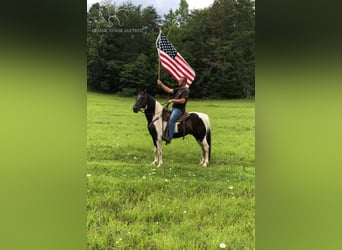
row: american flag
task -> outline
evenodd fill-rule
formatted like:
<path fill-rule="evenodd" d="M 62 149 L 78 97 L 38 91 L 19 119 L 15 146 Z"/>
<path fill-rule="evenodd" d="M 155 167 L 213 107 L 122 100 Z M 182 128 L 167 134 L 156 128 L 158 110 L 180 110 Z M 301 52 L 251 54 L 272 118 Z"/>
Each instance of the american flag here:
<path fill-rule="evenodd" d="M 162 31 L 156 40 L 156 44 L 160 59 L 161 64 L 166 71 L 171 74 L 174 79 L 177 80 L 184 76 L 187 78 L 187 82 L 186 86 L 189 88 L 195 78 L 196 75 L 194 71 L 191 67 L 184 59 L 176 50 L 168 40 Z"/>

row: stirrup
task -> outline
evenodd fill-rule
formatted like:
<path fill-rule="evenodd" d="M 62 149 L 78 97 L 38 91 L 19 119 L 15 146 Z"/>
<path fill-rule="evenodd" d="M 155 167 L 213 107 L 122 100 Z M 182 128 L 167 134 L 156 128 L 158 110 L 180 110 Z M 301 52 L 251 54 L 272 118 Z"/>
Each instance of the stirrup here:
<path fill-rule="evenodd" d="M 171 142 L 171 138 L 169 136 L 163 135 L 162 138 L 162 140 L 166 141 L 166 144 L 169 144 Z"/>

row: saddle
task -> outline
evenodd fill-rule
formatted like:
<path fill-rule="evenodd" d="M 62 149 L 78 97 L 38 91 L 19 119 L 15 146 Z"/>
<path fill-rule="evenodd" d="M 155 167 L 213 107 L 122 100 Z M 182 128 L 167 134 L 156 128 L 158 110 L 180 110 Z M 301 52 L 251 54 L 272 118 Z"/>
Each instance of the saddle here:
<path fill-rule="evenodd" d="M 169 122 L 171 114 L 171 110 L 164 107 L 162 113 L 162 120 L 166 122 L 167 122 L 166 129 L 165 128 L 165 133 L 167 133 L 169 125 Z M 180 117 L 175 121 L 180 123 L 184 121 L 189 117 L 190 117 L 190 113 L 186 112 L 180 116 Z M 184 133 L 184 129 L 185 123 L 183 123 L 183 131 Z M 184 140 L 184 136 L 183 134 L 183 138 Z"/>
<path fill-rule="evenodd" d="M 170 119 L 171 114 L 171 110 L 166 108 L 163 108 L 162 115 L 162 120 L 167 122 L 168 123 Z M 176 121 L 177 122 L 182 122 L 182 121 L 187 119 L 190 115 L 188 112 L 186 112 L 180 116 Z"/>

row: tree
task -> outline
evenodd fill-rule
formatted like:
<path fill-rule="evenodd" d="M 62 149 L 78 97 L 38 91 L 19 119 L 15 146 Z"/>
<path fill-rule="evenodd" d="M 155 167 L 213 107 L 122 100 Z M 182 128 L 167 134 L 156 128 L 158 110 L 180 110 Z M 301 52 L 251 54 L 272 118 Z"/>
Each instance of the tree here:
<path fill-rule="evenodd" d="M 249 97 L 254 95 L 254 12 L 250 11 L 250 0 L 244 0 L 243 4 L 239 3 L 234 0 L 216 0 L 211 7 L 207 9 L 194 11 L 190 16 L 188 23 L 182 30 L 182 40 L 186 54 L 189 54 L 194 61 L 190 61 L 197 74 L 197 78 L 191 87 L 198 96 L 233 98 Z"/>
<path fill-rule="evenodd" d="M 152 6 L 142 9 L 141 6 L 135 6 L 131 3 L 127 3 L 117 7 L 107 1 L 104 5 L 95 4 L 89 9 L 88 16 L 88 33 L 87 37 L 88 51 L 88 89 L 99 91 L 103 91 L 113 93 L 120 92 L 125 86 L 128 79 L 124 77 L 129 71 L 130 66 L 138 70 L 138 65 L 143 66 L 150 65 L 150 57 L 143 58 L 142 53 L 146 53 L 152 54 L 152 44 L 154 44 L 157 32 L 156 26 L 159 18 L 155 10 Z M 110 19 L 113 15 L 118 19 Z M 152 71 L 151 67 L 145 70 Z M 142 76 L 143 80 L 147 77 Z M 144 60 L 143 64 L 139 63 Z"/>
<path fill-rule="evenodd" d="M 191 96 L 199 98 L 249 98 L 255 96 L 255 79 L 254 75 L 255 61 L 255 21 L 254 0 L 216 0 L 210 7 L 189 12 L 187 0 L 180 0 L 178 9 L 169 11 L 162 22 L 163 26 L 163 31 L 177 50 L 186 60 L 196 72 L 196 77 L 191 87 Z M 87 13 L 88 21 L 87 29 L 88 59 L 88 88 L 93 90 L 132 95 L 135 91 L 146 88 L 152 90 L 156 93 L 164 93 L 154 85 L 157 77 L 158 58 L 155 43 L 161 20 L 153 6 L 146 7 L 136 6 L 129 2 L 117 7 L 107 1 L 102 4 L 94 4 Z M 161 69 L 161 78 L 168 84 L 176 83 L 167 72 Z M 121 22 L 110 19 L 111 15 L 115 15 Z M 113 21 L 109 28 L 109 20 Z M 139 32 L 130 32 L 135 29 Z M 113 31 L 108 31 L 110 27 Z"/>
<path fill-rule="evenodd" d="M 189 6 L 186 0 L 180 0 L 179 8 L 175 11 L 175 15 L 177 24 L 178 26 L 182 26 L 186 24 L 188 22 L 189 16 Z"/>
<path fill-rule="evenodd" d="M 135 93 L 140 90 L 147 89 L 151 86 L 151 83 L 156 84 L 151 80 L 155 78 L 155 72 L 151 71 L 151 65 L 147 56 L 142 53 L 137 58 L 134 62 L 123 65 L 122 69 L 120 73 L 120 80 L 121 84 L 120 89 L 125 89 L 125 91 L 130 90 L 129 92 Z"/>
<path fill-rule="evenodd" d="M 239 0 L 235 2 L 235 10 L 234 14 L 235 26 L 235 32 L 233 33 L 234 41 L 234 58 L 237 71 L 236 74 L 237 79 L 241 87 L 243 93 L 243 97 L 250 98 L 255 95 L 255 5 L 255 1 L 245 0 Z"/>

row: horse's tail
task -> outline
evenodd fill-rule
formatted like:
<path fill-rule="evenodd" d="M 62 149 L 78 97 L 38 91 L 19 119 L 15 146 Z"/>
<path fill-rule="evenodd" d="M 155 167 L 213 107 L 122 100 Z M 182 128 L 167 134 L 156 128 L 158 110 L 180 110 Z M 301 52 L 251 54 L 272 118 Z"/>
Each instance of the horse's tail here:
<path fill-rule="evenodd" d="M 206 139 L 209 146 L 209 154 L 208 158 L 210 159 L 208 159 L 210 162 L 211 154 L 211 131 L 210 127 L 208 127 L 206 133 Z"/>

